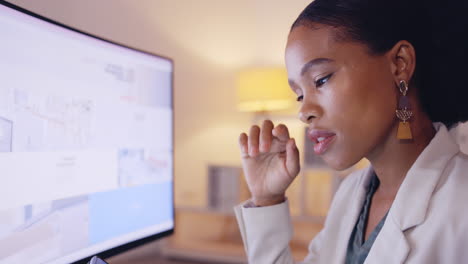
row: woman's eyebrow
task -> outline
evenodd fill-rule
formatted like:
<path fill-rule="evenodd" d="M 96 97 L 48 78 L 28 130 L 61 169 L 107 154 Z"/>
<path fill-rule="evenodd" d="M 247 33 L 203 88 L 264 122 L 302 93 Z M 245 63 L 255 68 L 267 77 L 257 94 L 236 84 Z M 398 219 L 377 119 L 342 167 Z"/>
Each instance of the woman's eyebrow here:
<path fill-rule="evenodd" d="M 329 63 L 333 62 L 333 60 L 328 58 L 317 58 L 310 61 L 303 65 L 302 69 L 301 70 L 301 75 L 303 75 L 311 68 L 318 65 L 323 64 Z"/>

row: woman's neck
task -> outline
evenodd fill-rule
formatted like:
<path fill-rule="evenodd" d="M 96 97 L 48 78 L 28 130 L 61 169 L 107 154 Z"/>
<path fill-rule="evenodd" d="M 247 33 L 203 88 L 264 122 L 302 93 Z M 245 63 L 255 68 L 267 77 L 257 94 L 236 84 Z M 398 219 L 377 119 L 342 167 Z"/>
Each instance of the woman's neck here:
<path fill-rule="evenodd" d="M 425 148 L 430 143 L 436 132 L 430 120 L 425 113 L 419 112 L 415 116 L 411 122 L 411 127 L 413 140 L 400 140 L 396 138 L 398 125 L 397 121 L 383 143 L 373 150 L 371 154 L 367 157 L 373 166 L 374 170 L 380 181 L 380 186 L 375 194 L 385 199 L 394 199 L 395 196 L 408 171 Z"/>

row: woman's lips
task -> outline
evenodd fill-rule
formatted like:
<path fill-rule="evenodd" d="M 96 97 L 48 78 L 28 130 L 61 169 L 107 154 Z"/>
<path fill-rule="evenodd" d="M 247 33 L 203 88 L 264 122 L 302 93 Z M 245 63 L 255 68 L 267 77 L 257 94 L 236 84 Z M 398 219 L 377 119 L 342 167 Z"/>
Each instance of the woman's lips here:
<path fill-rule="evenodd" d="M 318 155 L 323 154 L 328 148 L 332 142 L 335 138 L 337 136 L 331 136 L 326 138 L 322 141 L 314 145 L 314 152 Z"/>
<path fill-rule="evenodd" d="M 320 130 L 311 130 L 308 134 L 309 139 L 314 142 L 315 142 L 314 148 L 314 152 L 318 155 L 323 154 L 329 147 L 332 143 L 336 137 L 336 134 L 328 131 Z"/>

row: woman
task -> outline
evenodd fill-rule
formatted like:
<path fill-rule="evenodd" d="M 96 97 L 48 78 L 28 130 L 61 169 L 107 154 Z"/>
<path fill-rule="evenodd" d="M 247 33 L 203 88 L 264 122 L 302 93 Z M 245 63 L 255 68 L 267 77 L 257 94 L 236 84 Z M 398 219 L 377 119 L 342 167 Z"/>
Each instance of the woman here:
<path fill-rule="evenodd" d="M 377 0 L 315 0 L 300 15 L 293 25 L 288 38 L 285 56 L 290 86 L 301 105 L 298 117 L 309 126 L 308 137 L 315 142 L 314 151 L 331 167 L 338 170 L 346 169 L 365 157 L 370 161 L 371 167 L 348 175 L 336 193 L 322 231 L 311 241 L 305 263 L 468 263 L 468 211 L 465 204 L 468 199 L 468 157 L 463 153 L 449 129 L 456 129 L 457 123 L 468 120 L 467 85 L 463 79 L 468 47 L 460 42 L 466 27 L 463 14 L 467 9 L 457 5 L 451 10 L 429 1 Z M 286 126 L 266 120 L 261 126 L 252 126 L 248 134 L 242 133 L 239 139 L 244 172 L 253 198 L 235 209 L 250 264 L 278 263 L 293 263 L 288 244 L 292 235 L 288 206 L 285 191 L 300 171 L 298 149 Z"/>

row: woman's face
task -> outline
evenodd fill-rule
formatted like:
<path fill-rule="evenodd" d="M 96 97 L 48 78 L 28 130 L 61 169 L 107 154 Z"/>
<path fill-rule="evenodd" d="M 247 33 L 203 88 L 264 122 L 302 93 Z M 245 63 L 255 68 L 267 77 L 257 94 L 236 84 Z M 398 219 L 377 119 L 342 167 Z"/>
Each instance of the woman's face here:
<path fill-rule="evenodd" d="M 309 138 L 316 142 L 314 150 L 331 167 L 338 170 L 346 169 L 365 157 L 376 154 L 389 137 L 396 137 L 391 132 L 396 124 L 395 113 L 398 92 L 390 66 L 390 62 L 386 55 L 370 55 L 365 45 L 356 42 L 340 41 L 335 41 L 333 37 L 333 28 L 326 26 L 321 26 L 316 29 L 308 26 L 298 26 L 292 30 L 288 38 L 285 57 L 289 80 L 292 90 L 296 93 L 301 104 L 299 115 L 300 119 L 309 125 Z"/>

